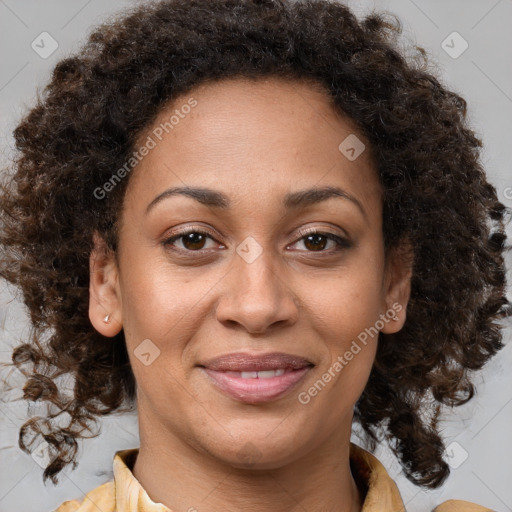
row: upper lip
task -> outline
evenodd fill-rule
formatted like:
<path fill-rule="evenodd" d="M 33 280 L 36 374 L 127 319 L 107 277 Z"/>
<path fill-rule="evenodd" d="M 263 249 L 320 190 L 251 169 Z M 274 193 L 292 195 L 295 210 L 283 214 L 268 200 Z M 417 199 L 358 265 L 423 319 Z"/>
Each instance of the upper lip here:
<path fill-rule="evenodd" d="M 313 366 L 313 363 L 302 357 L 296 355 L 276 352 L 263 354 L 252 354 L 240 352 L 238 353 L 232 353 L 224 355 L 206 361 L 198 365 L 216 371 L 259 371 L 283 369 L 300 369 L 309 366 Z"/>

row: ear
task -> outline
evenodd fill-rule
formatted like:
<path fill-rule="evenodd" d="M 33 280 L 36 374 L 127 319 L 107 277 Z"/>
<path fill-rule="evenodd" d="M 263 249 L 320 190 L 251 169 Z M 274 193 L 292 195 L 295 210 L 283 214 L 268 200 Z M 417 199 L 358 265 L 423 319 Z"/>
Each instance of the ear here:
<path fill-rule="evenodd" d="M 383 308 L 385 308 L 383 312 L 387 320 L 381 331 L 386 334 L 396 333 L 401 330 L 406 320 L 406 309 L 410 297 L 413 260 L 413 253 L 412 248 L 408 241 L 402 241 L 398 247 L 391 249 L 386 260 L 384 279 L 384 301 Z M 390 317 L 393 312 L 395 320 Z"/>
<path fill-rule="evenodd" d="M 120 290 L 118 282 L 118 270 L 115 255 L 101 236 L 95 231 L 93 237 L 94 246 L 90 256 L 89 266 L 90 272 L 89 299 L 89 317 L 92 324 L 97 331 L 101 334 L 108 337 L 112 337 L 118 334 L 122 328 L 122 317 L 121 310 Z"/>

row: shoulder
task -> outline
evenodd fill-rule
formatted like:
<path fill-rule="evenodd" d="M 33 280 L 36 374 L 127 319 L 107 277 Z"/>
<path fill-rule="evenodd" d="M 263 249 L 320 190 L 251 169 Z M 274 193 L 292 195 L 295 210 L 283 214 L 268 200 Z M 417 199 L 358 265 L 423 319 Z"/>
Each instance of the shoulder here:
<path fill-rule="evenodd" d="M 112 480 L 101 485 L 86 494 L 82 501 L 74 500 L 67 501 L 61 504 L 54 512 L 96 512 L 100 510 L 103 512 L 115 512 L 115 490 L 114 481 Z"/>
<path fill-rule="evenodd" d="M 469 502 L 461 500 L 448 500 L 435 508 L 432 512 L 493 512 L 493 510 L 489 508 Z"/>
<path fill-rule="evenodd" d="M 364 499 L 362 512 L 391 511 L 405 511 L 406 509 L 397 486 L 380 461 L 371 453 L 354 443 L 350 443 L 350 457 L 351 471 Z M 437 506 L 432 512 L 496 512 L 492 509 L 463 500 L 448 500 Z"/>

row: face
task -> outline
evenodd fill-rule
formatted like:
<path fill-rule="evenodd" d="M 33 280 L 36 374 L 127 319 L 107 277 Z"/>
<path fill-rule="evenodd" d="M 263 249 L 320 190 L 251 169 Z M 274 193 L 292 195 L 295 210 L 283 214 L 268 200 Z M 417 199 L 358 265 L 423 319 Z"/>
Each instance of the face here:
<path fill-rule="evenodd" d="M 350 436 L 353 409 L 368 379 L 377 348 L 377 330 L 390 334 L 403 327 L 411 274 L 395 256 L 385 258 L 382 233 L 382 190 L 371 158 L 369 144 L 352 122 L 333 111 L 326 93 L 311 84 L 271 79 L 252 81 L 237 79 L 200 86 L 162 111 L 154 126 L 139 138 L 140 146 L 153 146 L 130 174 L 120 224 L 117 258 L 102 255 L 102 241 L 98 238 L 91 259 L 90 319 L 97 330 L 109 337 L 123 330 L 137 384 L 138 417 L 157 435 L 178 437 L 201 452 L 235 466 L 244 466 L 239 453 L 250 443 L 258 451 L 257 466 L 278 467 L 327 444 L 335 432 Z M 252 356 L 276 352 L 297 355 L 313 365 L 292 376 L 281 393 L 271 397 L 267 388 L 282 389 L 283 376 L 270 378 L 261 394 L 249 391 L 226 392 L 219 388 L 203 365 L 214 357 L 243 352 Z M 340 144 L 347 138 L 366 147 L 359 156 Z M 177 187 L 202 190 L 188 193 L 171 190 Z M 110 312 L 111 322 L 102 321 Z M 398 317 L 391 321 L 389 310 Z"/>

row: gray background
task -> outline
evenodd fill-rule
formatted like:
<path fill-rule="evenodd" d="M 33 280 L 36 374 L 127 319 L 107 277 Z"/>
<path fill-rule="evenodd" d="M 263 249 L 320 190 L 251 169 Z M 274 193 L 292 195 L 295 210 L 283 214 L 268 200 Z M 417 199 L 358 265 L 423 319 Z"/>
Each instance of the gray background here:
<path fill-rule="evenodd" d="M 470 123 L 485 143 L 483 158 L 490 180 L 496 187 L 501 200 L 512 208 L 512 174 L 509 167 L 512 157 L 512 75 L 511 71 L 512 33 L 509 27 L 512 17 L 512 0 L 396 0 L 378 1 L 348 2 L 359 15 L 374 7 L 399 15 L 404 25 L 404 44 L 417 44 L 425 48 L 433 60 L 432 71 L 440 75 L 444 83 L 464 96 L 468 102 Z M 446 457 L 454 469 L 443 487 L 435 491 L 422 491 L 404 478 L 397 463 L 386 448 L 381 446 L 376 453 L 396 481 L 409 512 L 432 510 L 434 505 L 451 498 L 472 500 L 501 512 L 512 511 L 512 371 L 512 348 L 509 342 L 505 349 L 476 376 L 477 396 L 470 403 L 447 414 L 442 425 L 450 449 Z M 139 3 L 126 0 L 0 0 L 0 156 L 3 165 L 12 151 L 13 143 L 11 133 L 22 113 L 33 104 L 37 88 L 45 84 L 55 63 L 78 47 L 92 27 L 123 7 Z M 17 440 L 19 427 L 29 417 L 45 411 L 19 399 L 24 379 L 18 371 L 3 369 L 1 375 L 13 387 L 2 389 L 0 404 L 0 511 L 34 512 L 51 511 L 66 499 L 81 498 L 86 492 L 112 478 L 112 458 L 116 450 L 138 446 L 137 415 L 113 416 L 103 420 L 101 436 L 80 443 L 79 467 L 74 471 L 64 470 L 57 487 L 42 484 L 42 469 L 33 459 L 18 448 Z M 9 362 L 13 346 L 25 339 L 29 331 L 27 317 L 19 302 L 5 284 L 0 285 L 0 361 Z M 58 49 L 50 56 L 44 59 L 32 49 L 31 44 L 45 30 L 58 42 Z M 505 342 L 511 339 L 509 326 L 505 332 Z M 469 47 L 458 56 L 466 40 Z M 358 432 L 354 432 L 353 440 L 357 442 Z"/>

